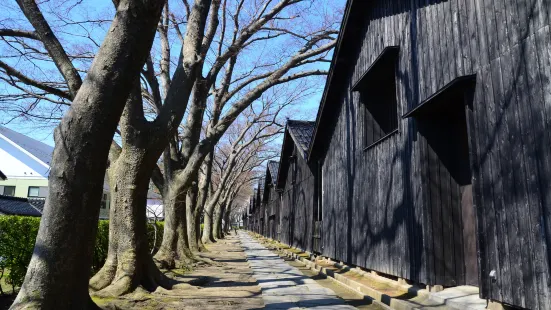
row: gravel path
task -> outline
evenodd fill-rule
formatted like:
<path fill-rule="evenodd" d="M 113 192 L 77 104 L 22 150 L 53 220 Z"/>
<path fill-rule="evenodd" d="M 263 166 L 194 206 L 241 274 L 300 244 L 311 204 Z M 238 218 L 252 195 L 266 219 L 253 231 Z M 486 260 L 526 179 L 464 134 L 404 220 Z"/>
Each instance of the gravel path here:
<path fill-rule="evenodd" d="M 250 267 L 253 271 L 253 277 L 257 279 L 262 291 L 262 297 L 266 306 L 265 309 L 343 309 L 357 309 L 347 305 L 340 299 L 336 295 L 331 289 L 325 288 L 315 282 L 315 281 L 304 275 L 296 268 L 289 265 L 281 258 L 269 250 L 244 232 L 239 232 L 239 236 L 241 240 L 241 244 L 244 249 Z"/>

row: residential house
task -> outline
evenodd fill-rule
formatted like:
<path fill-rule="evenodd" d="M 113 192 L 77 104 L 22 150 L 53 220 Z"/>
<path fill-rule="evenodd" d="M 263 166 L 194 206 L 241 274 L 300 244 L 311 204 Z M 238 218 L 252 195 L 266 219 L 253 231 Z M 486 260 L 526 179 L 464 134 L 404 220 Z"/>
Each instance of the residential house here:
<path fill-rule="evenodd" d="M 34 199 L 45 199 L 48 195 L 48 178 L 50 171 L 50 164 L 53 152 L 53 147 L 27 136 L 2 126 L 0 126 L 0 169 L 7 178 L 0 180 L 0 195 Z M 109 218 L 109 188 L 105 182 L 100 211 L 100 218 Z"/>

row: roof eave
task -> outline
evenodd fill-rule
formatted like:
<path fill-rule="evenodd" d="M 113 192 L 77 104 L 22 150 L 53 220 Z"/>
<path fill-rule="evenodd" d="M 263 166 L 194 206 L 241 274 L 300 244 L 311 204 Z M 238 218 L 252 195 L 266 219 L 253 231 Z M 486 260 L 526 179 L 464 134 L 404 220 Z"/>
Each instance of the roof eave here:
<path fill-rule="evenodd" d="M 345 12 L 341 26 L 338 37 L 329 72 L 326 82 L 324 90 L 318 111 L 316 119 L 316 125 L 315 125 L 312 137 L 312 141 L 309 146 L 308 154 L 312 155 L 318 131 L 320 121 L 325 105 L 329 89 L 332 83 L 333 76 L 337 61 L 338 61 L 341 48 L 343 42 L 343 38 L 348 25 L 351 9 L 354 3 L 354 0 L 347 0 Z M 310 158 L 307 159 L 310 161 Z"/>
<path fill-rule="evenodd" d="M 282 189 L 280 186 L 280 177 L 282 173 L 282 166 L 285 160 L 284 160 L 283 156 L 285 148 L 286 143 L 286 139 L 285 139 L 288 132 L 288 124 L 286 124 L 285 127 L 283 140 L 280 152 L 280 159 L 278 165 L 278 171 L 276 179 L 275 188 L 278 189 Z"/>

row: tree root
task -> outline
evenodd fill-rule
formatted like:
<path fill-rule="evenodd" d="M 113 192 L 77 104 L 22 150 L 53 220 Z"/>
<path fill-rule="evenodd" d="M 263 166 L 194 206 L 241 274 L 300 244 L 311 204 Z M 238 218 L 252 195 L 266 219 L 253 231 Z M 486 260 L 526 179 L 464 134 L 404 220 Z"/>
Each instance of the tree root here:
<path fill-rule="evenodd" d="M 209 251 L 204 244 L 200 243 L 202 244 L 200 245 L 198 251 L 202 253 L 209 252 Z"/>
<path fill-rule="evenodd" d="M 196 256 L 194 259 L 196 262 L 202 264 L 200 265 L 215 266 L 222 266 L 222 264 L 215 261 L 211 259 L 206 257 L 202 257 Z"/>
<path fill-rule="evenodd" d="M 174 269 L 188 269 L 194 262 L 194 258 L 186 256 L 182 257 L 181 255 L 177 255 L 176 253 L 172 253 L 168 251 L 164 251 L 162 252 L 160 251 L 155 255 L 154 260 L 155 264 L 161 269 L 165 269 L 169 270 Z"/>
<path fill-rule="evenodd" d="M 92 291 L 94 296 L 103 297 L 117 297 L 131 293 L 140 287 L 150 292 L 154 291 L 159 287 L 169 288 L 172 284 L 169 278 L 164 275 L 157 267 L 153 261 L 147 254 L 138 259 L 131 253 L 118 255 L 116 263 L 113 259 L 108 261 L 96 275 L 90 281 L 89 287 Z"/>
<path fill-rule="evenodd" d="M 112 259 L 108 259 L 104 264 L 104 265 L 91 279 L 89 283 L 89 289 L 94 291 L 98 291 L 106 287 L 111 284 L 115 276 L 117 267 L 116 262 Z"/>

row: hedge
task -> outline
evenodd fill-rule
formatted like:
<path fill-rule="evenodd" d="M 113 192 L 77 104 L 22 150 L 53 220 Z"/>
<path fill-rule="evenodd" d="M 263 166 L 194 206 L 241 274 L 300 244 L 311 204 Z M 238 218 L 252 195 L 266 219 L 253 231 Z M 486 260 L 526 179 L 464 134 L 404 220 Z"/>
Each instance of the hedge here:
<path fill-rule="evenodd" d="M 11 288 L 20 287 L 24 279 L 28 265 L 31 259 L 40 222 L 40 218 L 35 217 L 15 216 L 0 216 L 0 279 L 3 275 L 3 281 L 13 287 Z M 99 220 L 98 229 L 95 245 L 91 274 L 95 274 L 103 265 L 107 257 L 109 229 L 109 220 Z M 156 222 L 157 234 L 155 239 L 155 225 L 151 223 L 148 224 L 148 236 L 150 248 L 154 254 L 158 249 L 162 240 L 164 224 L 163 222 Z"/>

